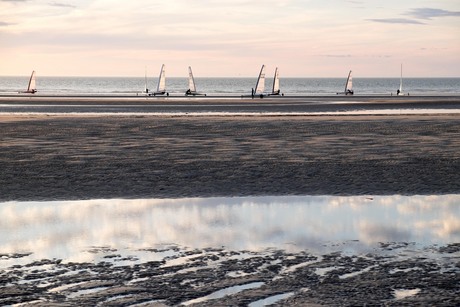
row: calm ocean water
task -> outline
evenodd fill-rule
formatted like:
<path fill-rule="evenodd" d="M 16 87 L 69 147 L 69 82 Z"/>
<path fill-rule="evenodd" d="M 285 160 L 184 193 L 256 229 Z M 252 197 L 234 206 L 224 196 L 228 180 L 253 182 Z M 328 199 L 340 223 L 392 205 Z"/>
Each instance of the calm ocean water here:
<path fill-rule="evenodd" d="M 37 75 L 37 82 L 38 94 L 63 95 L 86 94 L 99 94 L 134 95 L 143 91 L 145 86 L 145 79 L 133 77 L 41 77 Z M 280 78 L 281 92 L 287 95 L 333 95 L 344 90 L 346 78 Z M 403 83 L 403 92 L 413 95 L 460 95 L 460 78 L 404 78 Z M 212 95 L 235 95 L 250 94 L 256 83 L 256 78 L 195 78 L 198 91 Z M 400 78 L 354 78 L 352 83 L 356 95 L 374 95 L 395 93 L 399 86 Z M 29 76 L 17 77 L 10 77 L 0 76 L 0 94 L 15 93 L 26 89 Z M 172 95 L 183 95 L 188 87 L 188 78 L 175 78 L 166 78 L 166 89 Z M 150 90 L 155 90 L 158 81 L 156 77 L 147 79 L 147 85 Z M 265 84 L 265 92 L 270 93 L 272 85 L 272 77 L 267 77 Z"/>

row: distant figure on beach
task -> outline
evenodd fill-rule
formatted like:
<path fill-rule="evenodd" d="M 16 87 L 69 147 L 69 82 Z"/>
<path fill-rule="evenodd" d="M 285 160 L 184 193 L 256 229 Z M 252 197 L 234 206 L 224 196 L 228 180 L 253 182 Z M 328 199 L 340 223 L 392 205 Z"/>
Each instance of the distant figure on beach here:
<path fill-rule="evenodd" d="M 251 96 L 253 100 L 254 98 L 254 88 L 252 88 L 251 91 Z"/>
<path fill-rule="evenodd" d="M 400 90 L 398 89 L 396 93 L 397 93 L 398 96 L 400 94 Z"/>

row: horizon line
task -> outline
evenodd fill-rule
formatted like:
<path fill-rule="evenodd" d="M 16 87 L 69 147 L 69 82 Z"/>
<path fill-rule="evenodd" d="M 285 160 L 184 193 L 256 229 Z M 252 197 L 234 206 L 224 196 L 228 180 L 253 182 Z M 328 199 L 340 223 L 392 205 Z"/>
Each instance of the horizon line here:
<path fill-rule="evenodd" d="M 118 76 L 100 75 L 44 75 L 36 74 L 40 77 L 46 77 L 85 78 L 145 78 L 145 76 L 132 76 L 130 75 L 126 76 L 116 75 Z M 345 75 L 343 76 L 331 76 L 325 77 L 303 76 L 302 77 L 298 76 L 292 77 L 293 76 L 280 77 L 280 79 L 321 79 L 342 78 L 346 79 L 348 77 Z M 194 75 L 195 79 L 206 78 L 236 78 L 234 79 L 243 78 L 253 78 L 257 79 L 257 75 L 252 76 L 195 76 Z M 460 74 L 459 76 L 444 76 L 440 77 L 418 76 L 403 76 L 403 79 L 410 78 L 427 78 L 431 79 L 456 78 L 460 78 Z M 393 77 L 377 77 L 361 76 L 357 77 L 354 74 L 353 79 L 383 79 L 400 78 L 400 76 L 396 75 Z M 0 77 L 30 77 L 30 73 L 29 75 L 0 75 Z M 167 76 L 167 78 L 189 78 L 185 75 L 183 76 Z M 148 79 L 157 79 L 159 76 L 154 75 L 152 76 L 147 76 Z M 272 79 L 269 75 L 266 79 Z"/>

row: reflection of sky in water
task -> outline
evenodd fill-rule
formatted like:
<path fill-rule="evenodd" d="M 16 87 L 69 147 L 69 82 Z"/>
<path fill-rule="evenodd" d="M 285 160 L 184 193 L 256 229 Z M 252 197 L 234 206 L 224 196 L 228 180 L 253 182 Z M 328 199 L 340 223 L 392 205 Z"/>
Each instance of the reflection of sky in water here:
<path fill-rule="evenodd" d="M 169 200 L 107 200 L 36 202 L 14 202 L 0 203 L 0 253 L 33 252 L 36 258 L 73 258 L 94 246 L 134 250 L 172 244 L 193 248 L 220 247 L 237 250 L 259 250 L 271 247 L 275 248 L 314 251 L 320 250 L 322 246 L 359 239 L 359 245 L 371 247 L 379 242 L 415 242 L 423 245 L 444 244 L 460 241 L 460 194 L 439 196 L 380 196 L 370 199 L 363 196 L 355 197 L 310 196 L 185 199 Z"/>

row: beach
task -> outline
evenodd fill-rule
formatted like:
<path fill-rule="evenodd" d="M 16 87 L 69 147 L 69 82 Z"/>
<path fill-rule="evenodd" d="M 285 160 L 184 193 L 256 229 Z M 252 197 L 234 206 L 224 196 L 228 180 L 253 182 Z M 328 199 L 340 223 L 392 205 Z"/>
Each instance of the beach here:
<path fill-rule="evenodd" d="M 354 115 L 346 114 L 300 114 L 307 108 L 300 97 L 295 107 L 285 102 L 277 102 L 281 109 L 269 114 L 243 108 L 240 100 L 219 102 L 237 105 L 233 109 L 209 114 L 208 109 L 190 114 L 188 110 L 175 114 L 148 107 L 135 114 L 127 114 L 124 101 L 93 108 L 80 112 L 63 112 L 45 100 L 36 103 L 47 108 L 45 112 L 29 107 L 35 103 L 21 102 L 27 109 L 0 115 L 1 146 L 0 157 L 0 201 L 7 203 L 21 201 L 58 201 L 104 199 L 175 199 L 225 197 L 316 195 L 356 196 L 370 202 L 380 195 L 447 195 L 460 193 L 460 114 L 434 112 Z M 459 246 L 457 241 L 439 246 L 419 247 L 416 242 L 382 242 L 372 250 L 362 253 L 346 254 L 348 243 L 320 253 L 311 250 L 289 251 L 279 247 L 268 250 L 236 250 L 216 245 L 205 248 L 175 245 L 138 249 L 127 255 L 110 245 L 88 248 L 88 253 L 101 256 L 101 261 L 67 261 L 60 259 L 27 260 L 30 254 L 0 252 L 2 261 L 17 261 L 16 266 L 1 270 L 0 304 L 31 302 L 38 306 L 53 303 L 60 305 L 132 305 L 145 303 L 151 306 L 196 305 L 202 306 L 243 305 L 268 299 L 280 305 L 422 305 L 452 306 L 459 303 Z M 403 109 L 421 104 L 421 110 L 434 105 L 434 109 L 458 108 L 459 99 L 411 98 Z M 359 104 L 316 104 L 316 111 L 357 110 L 368 100 L 357 98 Z M 136 257 L 142 253 L 161 254 L 164 258 L 138 263 Z M 177 104 L 212 104 L 212 100 L 180 100 Z M 405 101 L 384 98 L 382 109 Z M 457 233 L 458 216 L 453 216 L 452 234 Z M 171 101 L 158 101 L 162 108 L 171 110 Z M 216 293 L 224 289 L 233 295 Z M 52 215 L 42 214 L 52 221 Z M 8 107 L 15 103 L 8 100 Z M 77 110 L 82 107 L 79 100 Z"/>
<path fill-rule="evenodd" d="M 460 306 L 460 82 L 459 31 L 460 1 L 407 1 L 403 3 L 368 1 L 159 1 L 56 1 L 0 0 L 0 285 L 0 307 L 124 306 L 128 307 L 223 306 Z"/>

